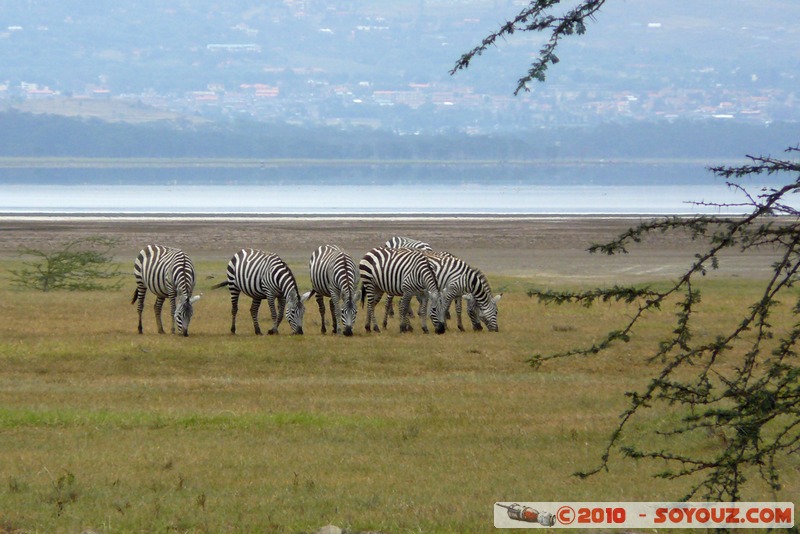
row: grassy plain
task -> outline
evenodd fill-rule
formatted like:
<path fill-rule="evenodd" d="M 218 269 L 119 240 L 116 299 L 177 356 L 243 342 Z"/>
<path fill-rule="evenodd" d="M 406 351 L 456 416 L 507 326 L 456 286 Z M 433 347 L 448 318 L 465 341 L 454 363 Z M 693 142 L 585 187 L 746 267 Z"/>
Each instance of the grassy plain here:
<path fill-rule="evenodd" d="M 570 474 L 594 467 L 625 403 L 624 392 L 643 387 L 658 366 L 645 361 L 669 326 L 670 310 L 646 325 L 632 342 L 595 358 L 562 360 L 533 371 L 524 361 L 535 352 L 548 352 L 591 341 L 626 319 L 631 310 L 619 304 L 590 307 L 545 307 L 525 294 L 529 287 L 584 287 L 632 275 L 625 265 L 598 272 L 587 256 L 582 280 L 574 278 L 571 267 L 543 274 L 522 264 L 482 265 L 495 289 L 503 291 L 499 333 L 399 334 L 396 321 L 385 333 L 366 335 L 361 325 L 352 339 L 320 334 L 316 305 L 307 307 L 304 336 L 290 336 L 284 323 L 278 336 L 254 336 L 245 304 L 239 315 L 239 335 L 230 336 L 228 292 L 208 289 L 225 270 L 230 244 L 213 244 L 214 235 L 207 234 L 210 243 L 197 247 L 198 292 L 203 292 L 188 338 L 156 334 L 149 298 L 142 335 L 136 334 L 136 310 L 129 304 L 134 285 L 132 275 L 119 291 L 88 293 L 38 293 L 10 288 L 8 272 L 19 260 L 7 255 L 0 267 L 0 531 L 49 532 L 311 532 L 330 522 L 354 532 L 491 532 L 495 501 L 660 501 L 682 497 L 686 482 L 651 479 L 657 467 L 613 458 L 611 471 L 582 481 Z M 759 277 L 710 277 L 703 287 L 707 332 L 736 317 L 756 296 Z M 800 493 L 800 463 L 786 466 L 785 492 L 777 496 L 755 483 L 748 500 L 795 500 Z M 304 262 L 291 263 L 303 288 L 309 286 Z M 689 446 L 711 451 L 721 445 L 712 437 Z M 492 253 L 475 242 L 472 253 L 486 262 Z M 644 272 L 638 281 L 661 283 L 665 276 Z M 300 258 L 307 254 L 304 246 L 285 255 Z M 137 249 L 121 263 L 126 272 Z M 636 423 L 642 427 L 659 423 L 653 418 Z"/>

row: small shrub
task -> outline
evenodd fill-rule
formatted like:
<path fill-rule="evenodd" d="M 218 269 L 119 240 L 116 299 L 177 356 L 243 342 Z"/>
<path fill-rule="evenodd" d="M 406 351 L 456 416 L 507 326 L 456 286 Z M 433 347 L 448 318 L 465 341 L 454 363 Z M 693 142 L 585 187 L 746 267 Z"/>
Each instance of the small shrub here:
<path fill-rule="evenodd" d="M 103 237 L 89 237 L 76 239 L 65 244 L 61 248 L 51 252 L 30 248 L 20 248 L 20 255 L 35 257 L 33 261 L 23 262 L 23 268 L 16 270 L 10 270 L 12 277 L 12 284 L 18 287 L 43 291 L 60 290 L 79 291 L 113 289 L 120 288 L 119 265 L 113 265 L 111 252 L 117 240 Z"/>

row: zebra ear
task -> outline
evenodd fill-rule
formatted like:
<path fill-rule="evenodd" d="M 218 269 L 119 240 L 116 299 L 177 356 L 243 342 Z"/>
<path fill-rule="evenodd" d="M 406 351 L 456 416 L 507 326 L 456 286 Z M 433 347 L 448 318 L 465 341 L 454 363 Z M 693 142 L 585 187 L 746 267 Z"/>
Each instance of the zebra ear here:
<path fill-rule="evenodd" d="M 493 302 L 496 303 L 502 298 L 503 294 L 501 293 L 493 297 Z"/>
<path fill-rule="evenodd" d="M 314 294 L 314 290 L 311 290 L 301 295 L 300 300 L 300 302 L 304 303 L 305 302 Z"/>
<path fill-rule="evenodd" d="M 202 294 L 197 295 L 193 296 L 189 299 L 189 303 L 192 304 L 199 300 L 202 296 Z"/>

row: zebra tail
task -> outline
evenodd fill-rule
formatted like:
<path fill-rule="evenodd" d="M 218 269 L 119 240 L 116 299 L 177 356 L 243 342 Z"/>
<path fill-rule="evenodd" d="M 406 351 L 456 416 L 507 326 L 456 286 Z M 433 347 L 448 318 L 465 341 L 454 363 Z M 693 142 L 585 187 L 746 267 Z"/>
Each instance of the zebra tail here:
<path fill-rule="evenodd" d="M 131 303 L 132 304 L 136 303 L 137 302 L 138 294 L 138 286 L 134 291 L 133 297 Z"/>
<path fill-rule="evenodd" d="M 366 298 L 366 293 L 363 281 L 362 283 L 361 286 L 361 302 L 362 308 L 363 310 Z"/>
<path fill-rule="evenodd" d="M 211 289 L 217 289 L 227 285 L 228 283 L 228 281 L 226 280 L 218 284 L 212 286 Z"/>

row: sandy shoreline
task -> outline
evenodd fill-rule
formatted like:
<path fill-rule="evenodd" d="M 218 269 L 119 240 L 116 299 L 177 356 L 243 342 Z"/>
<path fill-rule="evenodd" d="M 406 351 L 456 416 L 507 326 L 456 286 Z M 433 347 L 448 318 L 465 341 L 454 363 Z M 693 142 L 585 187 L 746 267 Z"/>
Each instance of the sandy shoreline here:
<path fill-rule="evenodd" d="M 695 253 L 703 249 L 702 244 L 681 233 L 655 235 L 632 248 L 630 254 L 610 257 L 586 252 L 590 245 L 609 241 L 629 228 L 654 218 L 650 216 L 612 215 L 463 215 L 260 215 L 144 215 L 0 214 L 0 258 L 17 258 L 21 247 L 48 250 L 72 239 L 90 236 L 107 236 L 119 241 L 115 252 L 121 260 L 133 259 L 143 245 L 154 242 L 181 247 L 196 259 L 226 262 L 234 252 L 245 246 L 276 252 L 291 264 L 306 265 L 313 250 L 322 243 L 337 243 L 358 259 L 370 248 L 383 244 L 392 235 L 405 235 L 426 241 L 435 248 L 456 254 L 488 273 L 516 276 L 531 276 L 551 280 L 583 280 L 617 282 L 638 279 L 662 279 L 677 275 L 689 265 Z M 724 258 L 720 275 L 761 277 L 767 275 L 773 257 L 766 251 Z"/>

